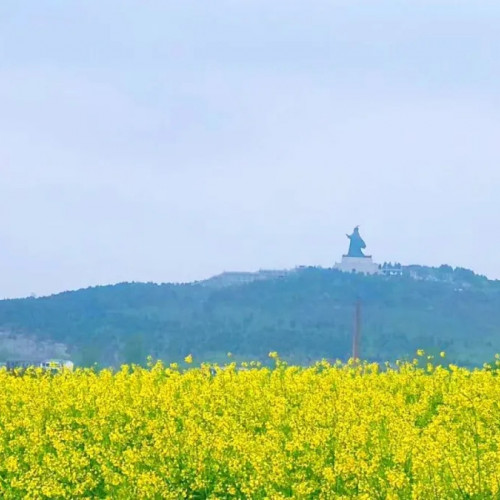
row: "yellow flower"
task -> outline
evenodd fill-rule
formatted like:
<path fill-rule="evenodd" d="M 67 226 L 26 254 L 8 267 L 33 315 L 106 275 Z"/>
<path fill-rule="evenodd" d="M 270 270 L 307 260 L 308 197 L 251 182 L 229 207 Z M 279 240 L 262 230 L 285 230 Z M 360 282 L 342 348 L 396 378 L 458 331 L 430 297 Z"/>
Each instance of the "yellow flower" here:
<path fill-rule="evenodd" d="M 190 354 L 184 358 L 184 361 L 189 364 L 191 364 L 193 362 L 193 358 L 191 354 Z"/>
<path fill-rule="evenodd" d="M 14 472 L 18 470 L 18 461 L 16 457 L 11 455 L 5 461 L 4 466 L 8 472 Z"/>
<path fill-rule="evenodd" d="M 472 370 L 451 364 L 446 368 L 416 361 L 381 364 L 363 362 L 349 363 L 320 361 L 309 366 L 291 366 L 281 362 L 276 351 L 268 355 L 277 360 L 275 369 L 255 363 L 201 364 L 200 368 L 180 369 L 178 365 L 124 366 L 117 371 L 78 369 L 72 372 L 15 374 L 0 368 L 0 497 L 5 499 L 26 498 L 75 498 L 107 496 L 114 498 L 190 498 L 196 490 L 209 498 L 321 498 L 377 498 L 382 490 L 384 498 L 499 498 L 500 428 L 500 384 L 492 364 Z M 193 363 L 191 354 L 184 361 Z"/>
<path fill-rule="evenodd" d="M 445 351 L 441 351 L 440 354 L 440 356 L 441 358 L 445 358 L 446 355 Z"/>

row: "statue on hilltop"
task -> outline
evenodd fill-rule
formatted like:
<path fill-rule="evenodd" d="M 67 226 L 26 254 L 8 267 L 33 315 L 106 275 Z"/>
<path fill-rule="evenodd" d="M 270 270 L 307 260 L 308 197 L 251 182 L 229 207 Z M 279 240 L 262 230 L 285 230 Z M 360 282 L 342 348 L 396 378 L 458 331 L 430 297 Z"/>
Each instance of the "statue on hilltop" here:
<path fill-rule="evenodd" d="M 357 273 L 367 275 L 371 275 L 382 274 L 381 266 L 373 261 L 371 255 L 365 255 L 362 250 L 366 248 L 366 245 L 359 232 L 359 226 L 356 226 L 351 234 L 346 235 L 350 241 L 348 254 L 342 256 L 342 262 L 334 264 L 334 269 L 342 272 L 351 273 Z"/>
<path fill-rule="evenodd" d="M 354 257 L 363 258 L 368 257 L 363 254 L 362 249 L 366 248 L 366 245 L 359 232 L 359 226 L 356 226 L 353 231 L 352 235 L 345 235 L 350 239 L 349 249 L 347 257 Z"/>

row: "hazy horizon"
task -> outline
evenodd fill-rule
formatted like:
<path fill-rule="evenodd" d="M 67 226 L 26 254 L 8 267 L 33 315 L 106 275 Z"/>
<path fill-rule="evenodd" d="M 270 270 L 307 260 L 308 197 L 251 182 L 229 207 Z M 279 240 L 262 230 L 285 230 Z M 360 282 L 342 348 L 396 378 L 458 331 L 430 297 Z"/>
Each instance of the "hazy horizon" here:
<path fill-rule="evenodd" d="M 500 182 L 499 3 L 441 0 L 377 1 L 367 4 L 352 1 L 222 2 L 208 4 L 126 0 L 118 6 L 93 0 L 64 3 L 48 0 L 26 4 L 7 0 L 0 5 L 0 210 L 0 298 L 40 295 L 125 281 L 191 282 L 224 272 L 292 268 L 299 265 L 331 267 L 348 248 L 347 234 L 358 223 L 373 260 L 437 266 L 445 264 L 467 268 L 496 280 L 500 277 L 500 262 L 496 257 Z"/>

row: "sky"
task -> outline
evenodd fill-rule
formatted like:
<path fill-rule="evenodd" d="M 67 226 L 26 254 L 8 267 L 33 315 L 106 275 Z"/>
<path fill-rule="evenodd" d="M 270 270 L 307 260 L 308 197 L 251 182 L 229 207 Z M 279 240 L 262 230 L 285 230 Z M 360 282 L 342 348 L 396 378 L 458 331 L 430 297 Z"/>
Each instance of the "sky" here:
<path fill-rule="evenodd" d="M 500 3 L 496 0 L 301 0 L 181 0 L 72 0 L 1 0 L 0 17 L 0 298 L 45 295 L 83 287 L 129 281 L 180 282 L 200 280 L 221 272 L 292 268 L 299 265 L 331 267 L 348 249 L 347 233 L 357 224 L 375 262 L 463 266 L 494 279 L 500 278 L 500 57 Z"/>

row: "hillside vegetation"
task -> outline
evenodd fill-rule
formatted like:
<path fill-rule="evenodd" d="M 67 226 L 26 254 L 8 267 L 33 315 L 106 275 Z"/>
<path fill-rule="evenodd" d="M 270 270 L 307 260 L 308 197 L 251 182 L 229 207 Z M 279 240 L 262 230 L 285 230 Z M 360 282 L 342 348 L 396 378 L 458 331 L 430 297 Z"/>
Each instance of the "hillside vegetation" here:
<path fill-rule="evenodd" d="M 247 275 L 240 280 L 231 275 L 191 284 L 124 283 L 112 286 L 97 287 L 45 297 L 0 301 L 0 331 L 64 347 L 76 362 L 82 364 L 118 365 L 124 362 L 143 363 L 148 355 L 168 361 L 178 361 L 191 352 L 196 360 L 218 361 L 231 351 L 237 359 L 266 359 L 269 351 L 278 351 L 283 358 L 297 363 L 306 364 L 319 358 L 346 359 L 350 356 L 354 305 L 358 297 L 362 303 L 362 331 L 361 356 L 368 360 L 382 361 L 413 356 L 417 347 L 431 351 L 446 350 L 449 360 L 469 366 L 491 359 L 500 349 L 500 282 L 488 280 L 469 271 L 445 266 L 436 269 L 412 266 L 405 268 L 405 276 L 367 276 L 344 274 L 331 269 L 301 268 L 289 272 Z M 0 348 L 0 357 L 7 358 L 13 354 Z"/>

